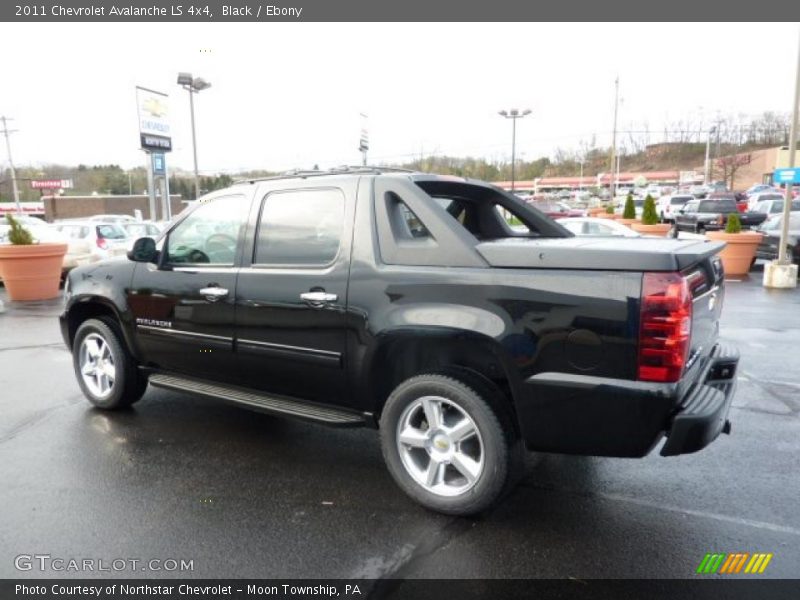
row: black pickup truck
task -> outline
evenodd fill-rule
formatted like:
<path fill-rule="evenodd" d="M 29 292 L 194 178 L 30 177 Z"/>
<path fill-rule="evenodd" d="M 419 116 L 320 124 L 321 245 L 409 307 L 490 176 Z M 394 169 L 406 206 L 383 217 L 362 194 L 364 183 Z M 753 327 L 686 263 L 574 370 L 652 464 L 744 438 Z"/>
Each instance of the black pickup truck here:
<path fill-rule="evenodd" d="M 622 457 L 644 457 L 666 436 L 662 456 L 697 452 L 730 428 L 727 416 L 735 387 L 738 352 L 717 340 L 725 287 L 718 242 L 648 238 L 580 238 L 510 194 L 490 184 L 450 177 L 370 168 L 354 168 L 329 172 L 302 172 L 275 178 L 246 181 L 208 195 L 180 215 L 159 240 L 138 239 L 128 257 L 73 269 L 66 284 L 66 307 L 60 319 L 64 340 L 72 352 L 77 381 L 92 405 L 113 410 L 135 403 L 150 385 L 204 395 L 254 409 L 340 426 L 378 427 L 385 461 L 398 486 L 423 505 L 449 514 L 472 514 L 490 507 L 514 482 L 524 450 Z"/>
<path fill-rule="evenodd" d="M 704 231 L 724 229 L 730 214 L 738 214 L 743 228 L 752 228 L 758 226 L 766 220 L 768 214 L 757 212 L 749 212 L 739 213 L 735 198 L 731 193 L 730 197 L 711 197 L 687 202 L 675 215 L 675 225 L 679 231 L 688 231 L 696 233 L 703 233 Z"/>

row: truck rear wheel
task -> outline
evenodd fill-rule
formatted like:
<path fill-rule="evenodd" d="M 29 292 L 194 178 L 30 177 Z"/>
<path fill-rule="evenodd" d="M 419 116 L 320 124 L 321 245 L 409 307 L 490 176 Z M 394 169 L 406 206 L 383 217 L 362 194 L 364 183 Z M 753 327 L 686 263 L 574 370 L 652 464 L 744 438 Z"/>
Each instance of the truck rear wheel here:
<path fill-rule="evenodd" d="M 388 468 L 396 482 L 410 497 L 429 509 L 452 515 L 470 515 L 482 512 L 494 505 L 515 480 L 519 446 L 508 418 L 496 405 L 500 392 L 479 378 L 436 373 L 416 376 L 401 383 L 392 393 L 386 403 L 380 422 L 382 450 Z"/>
<path fill-rule="evenodd" d="M 110 318 L 88 319 L 81 324 L 76 333 L 72 349 L 74 370 L 79 384 L 86 398 L 96 407 L 110 410 L 129 406 L 140 399 L 147 387 L 147 379 L 139 373 L 135 361 L 125 347 L 115 323 Z"/>

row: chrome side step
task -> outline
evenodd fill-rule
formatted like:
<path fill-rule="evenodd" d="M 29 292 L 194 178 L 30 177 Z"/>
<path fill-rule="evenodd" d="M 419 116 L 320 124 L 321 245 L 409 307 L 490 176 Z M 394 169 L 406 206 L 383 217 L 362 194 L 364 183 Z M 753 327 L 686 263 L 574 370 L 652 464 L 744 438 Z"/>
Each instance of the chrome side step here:
<path fill-rule="evenodd" d="M 149 383 L 157 387 L 198 394 L 231 402 L 267 412 L 302 418 L 341 427 L 366 425 L 364 416 L 358 413 L 287 397 L 266 394 L 217 383 L 212 383 L 172 374 L 154 373 L 149 376 Z"/>

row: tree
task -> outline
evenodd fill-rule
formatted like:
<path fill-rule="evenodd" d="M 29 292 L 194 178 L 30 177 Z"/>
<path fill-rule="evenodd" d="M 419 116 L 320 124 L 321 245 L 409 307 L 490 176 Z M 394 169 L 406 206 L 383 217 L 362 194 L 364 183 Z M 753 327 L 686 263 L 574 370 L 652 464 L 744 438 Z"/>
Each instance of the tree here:
<path fill-rule="evenodd" d="M 722 179 L 726 184 L 730 190 L 734 190 L 735 175 L 740 168 L 750 163 L 752 158 L 751 154 L 748 153 L 744 154 L 736 154 L 719 158 L 715 162 L 716 168 L 720 170 L 722 174 Z"/>
<path fill-rule="evenodd" d="M 644 200 L 643 211 L 641 219 L 642 224 L 647 225 L 656 225 L 659 221 L 656 209 L 655 201 L 649 193 Z"/>
<path fill-rule="evenodd" d="M 632 193 L 629 193 L 626 198 L 622 217 L 625 219 L 636 219 L 635 206 L 634 201 Z"/>

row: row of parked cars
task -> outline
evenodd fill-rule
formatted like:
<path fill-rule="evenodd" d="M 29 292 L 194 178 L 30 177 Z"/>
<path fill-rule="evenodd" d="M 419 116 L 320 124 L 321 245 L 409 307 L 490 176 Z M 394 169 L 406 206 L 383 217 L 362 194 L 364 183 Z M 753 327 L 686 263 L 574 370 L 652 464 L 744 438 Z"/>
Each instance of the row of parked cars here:
<path fill-rule="evenodd" d="M 103 259 L 126 254 L 135 240 L 141 237 L 151 237 L 155 239 L 166 226 L 167 222 L 140 221 L 130 215 L 97 215 L 84 219 L 69 219 L 48 223 L 38 218 L 28 215 L 20 215 L 15 217 L 21 224 L 31 232 L 35 240 L 43 242 L 65 242 L 69 245 L 62 267 L 64 273 L 78 266 L 95 262 Z M 0 225 L 0 243 L 5 243 L 10 227 L 4 220 Z"/>

